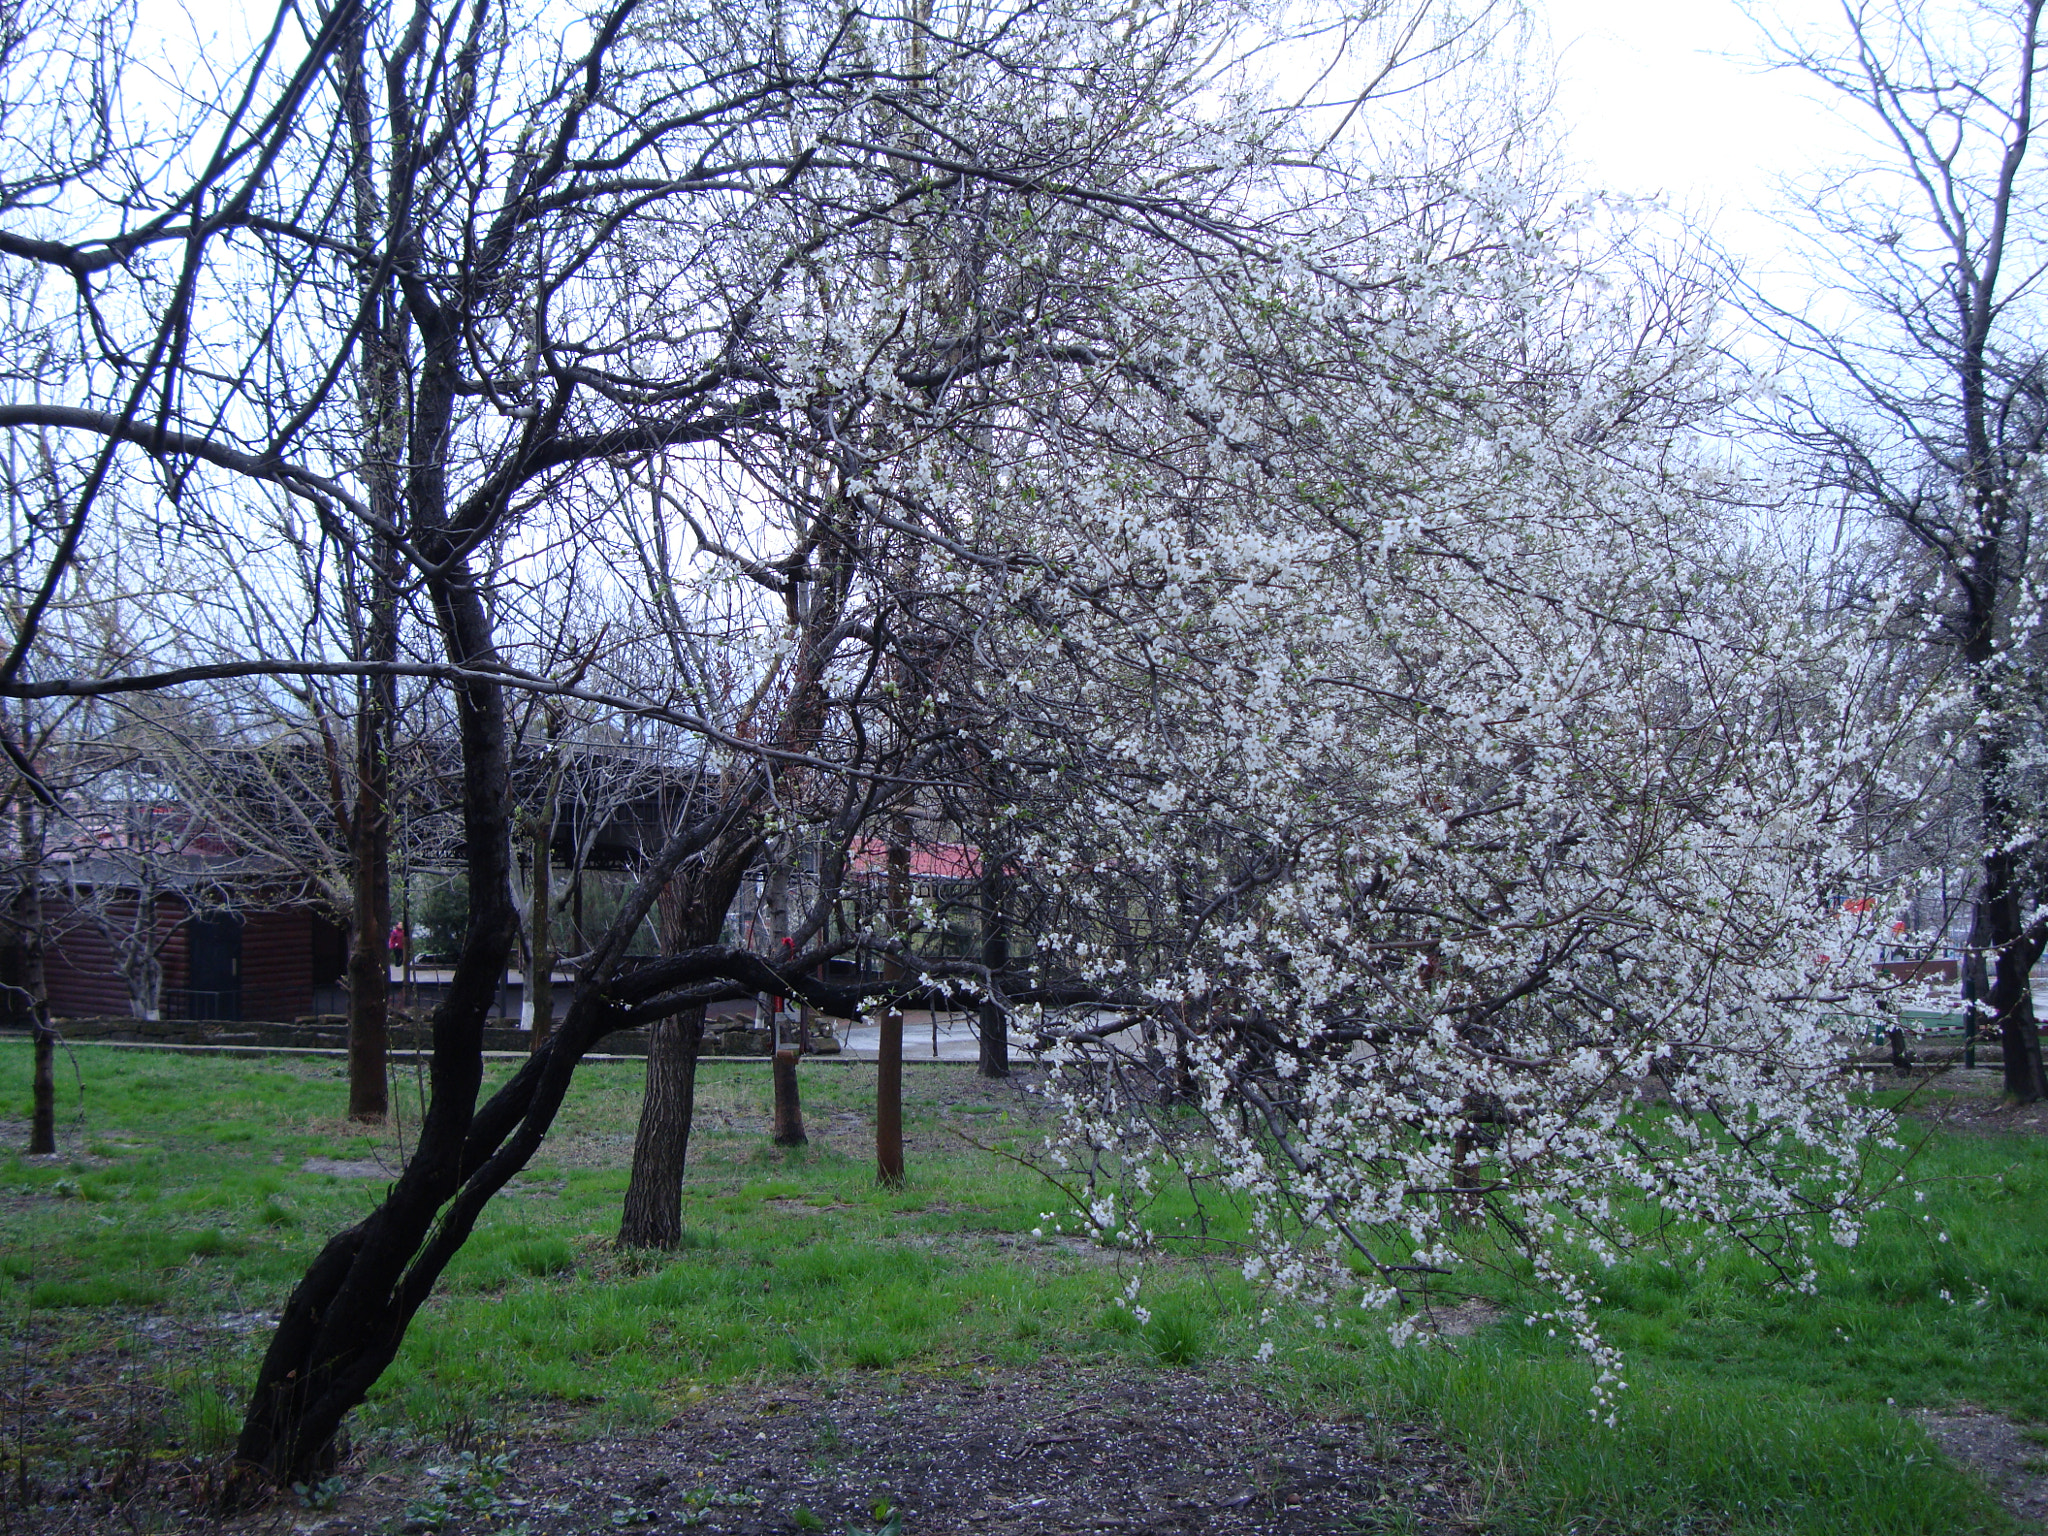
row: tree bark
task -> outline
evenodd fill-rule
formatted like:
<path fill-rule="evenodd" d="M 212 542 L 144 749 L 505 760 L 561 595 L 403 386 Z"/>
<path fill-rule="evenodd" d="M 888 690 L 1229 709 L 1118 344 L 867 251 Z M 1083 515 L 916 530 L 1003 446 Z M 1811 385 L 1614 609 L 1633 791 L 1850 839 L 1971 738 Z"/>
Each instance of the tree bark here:
<path fill-rule="evenodd" d="M 466 674 L 455 688 L 463 839 L 470 897 L 468 928 L 449 986 L 433 1017 L 429 1101 L 411 1157 L 383 1202 L 365 1219 L 329 1241 L 290 1296 L 257 1374 L 238 1440 L 229 1500 L 243 1497 L 249 1484 L 287 1485 L 317 1472 L 344 1420 L 395 1357 L 411 1321 L 488 1201 L 530 1154 L 558 1105 L 574 1060 L 530 1080 L 526 1092 L 538 1101 L 515 1135 L 500 1129 L 489 1148 L 473 1135 L 483 1074 L 483 1030 L 515 937 L 517 914 L 511 899 L 511 761 L 503 688 L 488 675 L 502 664 L 490 615 L 466 554 L 473 528 L 450 525 L 445 457 L 463 362 L 460 332 L 434 290 L 410 270 L 397 273 L 420 345 L 412 392 L 412 442 L 432 447 L 409 455 L 403 469 L 413 542 L 446 660 Z M 362 20 L 352 15 L 354 85 L 362 85 Z M 372 945 L 357 944 L 386 967 L 383 932 Z M 470 506 L 464 516 L 489 518 L 489 507 Z M 592 996 L 586 1010 L 594 1019 L 604 1004 Z M 483 252 L 476 265 L 487 269 L 498 258 Z"/>
<path fill-rule="evenodd" d="M 797 1073 L 798 1051 L 792 1048 L 778 1048 L 773 1056 L 774 1104 L 772 1139 L 775 1145 L 788 1147 L 808 1144 L 801 1111 Z"/>
<path fill-rule="evenodd" d="M 1984 859 L 1987 896 L 1980 901 L 1980 912 L 1990 960 L 1991 978 L 1989 1009 L 1996 1022 L 2001 1045 L 2004 1096 L 2013 1103 L 2032 1104 L 2048 1097 L 2039 1029 L 2032 998 L 2031 970 L 2042 954 L 2042 936 L 2039 923 L 2031 929 L 2023 926 L 2020 895 L 2009 857 L 1995 852 Z"/>
<path fill-rule="evenodd" d="M 881 1017 L 876 1097 L 877 1182 L 887 1187 L 900 1187 L 905 1181 L 901 1104 L 904 1013 L 900 1005 L 892 1002 Z M 907 833 L 899 820 L 887 851 L 887 904 L 892 933 L 901 942 L 908 925 L 909 879 L 909 853 Z M 904 977 L 907 969 L 893 957 L 884 961 L 884 980 L 897 981 Z"/>
<path fill-rule="evenodd" d="M 798 1076 L 798 1051 L 781 1047 L 780 1031 L 788 1000 L 780 995 L 769 997 L 773 1055 L 772 1080 L 773 1109 L 771 1141 L 780 1146 L 804 1145 L 807 1141 L 801 1113 Z M 767 898 L 769 925 L 769 949 L 773 964 L 782 965 L 788 958 L 790 918 L 788 839 L 779 839 L 771 846 Z"/>
<path fill-rule="evenodd" d="M 528 958 L 525 986 L 527 1011 L 530 1022 L 530 1050 L 538 1050 L 546 1043 L 553 1026 L 552 970 L 555 956 L 551 935 L 551 839 L 555 797 L 552 784 L 542 811 L 534 819 L 531 830 L 531 883 Z"/>
<path fill-rule="evenodd" d="M 1009 945 L 1004 911 L 1000 855 L 985 847 L 981 852 L 983 888 L 983 935 L 981 959 L 990 972 L 989 985 L 992 994 L 998 986 L 998 978 L 1009 962 Z M 984 1078 L 999 1079 L 1008 1077 L 1010 1069 L 1006 1011 L 998 999 L 992 997 L 980 1005 L 978 1023 L 978 1074 Z"/>
<path fill-rule="evenodd" d="M 518 918 L 510 900 L 510 761 L 501 688 L 474 675 L 456 690 L 461 745 L 463 821 L 471 898 L 468 931 L 446 995 L 434 1015 L 429 1069 L 432 1093 L 412 1155 L 384 1201 L 366 1219 L 330 1240 L 291 1294 L 260 1367 L 238 1440 L 233 1500 L 248 1480 L 276 1486 L 307 1479 L 321 1469 L 343 1420 L 394 1359 L 411 1320 L 492 1195 L 531 1152 L 538 1130 L 486 1156 L 471 1138 L 483 1073 L 482 1040 L 486 1016 L 502 976 Z M 478 674 L 498 662 L 491 625 L 461 557 L 437 527 L 424 548 L 442 569 L 428 584 L 451 662 Z M 424 370 L 422 410 L 444 421 L 450 366 Z M 566 1089 L 567 1066 L 550 1080 L 543 1125 Z"/>
<path fill-rule="evenodd" d="M 700 1007 L 650 1025 L 648 1073 L 618 1240 L 620 1247 L 671 1248 L 680 1238 L 680 1194 L 693 1118 L 695 1076 L 706 1012 Z M 656 913 L 662 948 L 667 956 L 716 939 L 756 844 L 744 835 L 715 843 L 697 869 L 663 887 Z M 679 1025 L 686 1033 L 661 1035 L 663 1027 Z"/>
<path fill-rule="evenodd" d="M 388 938 L 391 924 L 389 877 L 389 823 L 380 795 L 360 778 L 353 818 L 351 942 L 348 960 L 348 1119 L 381 1124 L 388 1112 L 387 1073 L 390 999 Z"/>
<path fill-rule="evenodd" d="M 388 1113 L 387 1075 L 390 1007 L 391 756 L 396 724 L 397 681 L 389 675 L 364 678 L 358 694 L 353 804 L 348 822 L 353 936 L 348 965 L 349 1119 L 380 1124 Z M 384 528 L 402 526 L 405 495 L 400 476 L 413 455 L 408 450 L 404 384 L 406 323 L 383 277 L 365 297 L 369 306 L 358 352 L 364 482 L 372 511 Z M 349 138 L 351 217 L 357 238 L 369 249 L 387 212 L 375 186 L 376 151 L 370 100 L 366 21 L 352 15 L 339 51 L 341 104 Z M 385 535 L 372 532 L 355 575 L 365 611 L 355 642 L 368 661 L 390 664 L 398 657 L 399 552 Z"/>
<path fill-rule="evenodd" d="M 653 1024 L 649 1031 L 647 1078 L 617 1243 L 620 1248 L 674 1249 L 681 1240 L 680 1194 L 693 1118 L 695 1078 L 706 1014 L 701 1004 Z"/>
<path fill-rule="evenodd" d="M 20 982 L 28 998 L 33 1044 L 31 1123 L 27 1149 L 29 1155 L 55 1155 L 55 1059 L 56 1034 L 49 1015 L 44 953 L 46 926 L 41 886 L 43 841 L 41 817 L 33 805 L 23 803 L 17 818 L 22 857 L 27 872 L 16 902 L 16 924 L 21 962 Z"/>
<path fill-rule="evenodd" d="M 1980 834 L 1983 839 L 1982 879 L 1973 917 L 1973 946 L 1985 957 L 1992 975 L 1988 1003 L 2000 1037 L 2004 1094 L 2009 1103 L 2032 1104 L 2048 1097 L 2048 1088 L 2031 991 L 2031 970 L 2043 953 L 2044 925 L 2025 923 L 2027 868 L 2011 849 L 2038 836 L 2014 801 L 2008 782 L 2013 760 L 2005 723 L 1990 713 L 1996 702 L 1989 678 L 1993 662 L 1991 643 L 1994 615 L 1989 597 L 1981 600 L 1976 632 L 1965 654 L 1978 676 L 1977 696 L 1990 722 L 1980 728 L 1978 756 Z"/>

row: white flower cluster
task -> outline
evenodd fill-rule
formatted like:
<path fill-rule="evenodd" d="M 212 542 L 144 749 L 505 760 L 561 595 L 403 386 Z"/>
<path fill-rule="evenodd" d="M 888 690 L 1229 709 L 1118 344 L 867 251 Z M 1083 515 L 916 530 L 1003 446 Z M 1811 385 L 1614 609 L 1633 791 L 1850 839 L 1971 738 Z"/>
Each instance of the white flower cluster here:
<path fill-rule="evenodd" d="M 1038 562 L 1011 567 L 991 593 L 987 650 L 1003 664 L 984 692 L 1014 725 L 1004 760 L 1043 774 L 1018 837 L 1054 918 L 1039 954 L 1107 1001 L 1042 1022 L 1064 1129 L 1049 1155 L 1076 1178 L 1089 1229 L 1140 1247 L 1154 1239 L 1155 1171 L 1170 1165 L 1197 1199 L 1235 1202 L 1253 1244 L 1246 1273 L 1315 1302 L 1394 1308 L 1450 1289 L 1475 1264 L 1526 1276 L 1549 1297 L 1538 1312 L 1581 1343 L 1599 1368 L 1595 1414 L 1611 1417 L 1620 1363 L 1599 1337 L 1591 1273 L 1650 1244 L 1740 1243 L 1794 1285 L 1812 1283 L 1799 1246 L 1809 1230 L 1856 1241 L 1861 1157 L 1880 1122 L 1845 1097 L 1838 1031 L 1875 933 L 1876 829 L 1901 782 L 1886 764 L 1902 726 L 1884 714 L 1863 634 L 1820 618 L 1800 580 L 1758 538 L 1711 431 L 1723 399 L 1687 300 L 1592 276 L 1569 252 L 1591 238 L 1569 218 L 1487 190 L 1443 189 L 1462 217 L 1440 243 L 1394 256 L 1353 241 L 1333 216 L 1320 257 L 1264 273 L 1253 293 L 1186 300 L 1174 313 L 1183 338 L 1118 408 L 1155 415 L 1156 452 L 1115 472 L 1052 454 L 1035 468 Z"/>

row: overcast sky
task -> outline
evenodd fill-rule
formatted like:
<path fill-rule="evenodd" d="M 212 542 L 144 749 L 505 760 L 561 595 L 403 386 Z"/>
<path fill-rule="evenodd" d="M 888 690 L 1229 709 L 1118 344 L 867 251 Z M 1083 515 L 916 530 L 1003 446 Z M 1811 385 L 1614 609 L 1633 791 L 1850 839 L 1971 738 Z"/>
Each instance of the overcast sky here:
<path fill-rule="evenodd" d="M 1558 110 L 1573 152 L 1597 187 L 1637 194 L 1661 194 L 1677 208 L 1709 217 L 1723 244 L 1766 266 L 1779 243 L 1774 224 L 1756 211 L 1772 202 L 1774 177 L 1853 155 L 1860 142 L 1853 130 L 1810 98 L 1799 75 L 1761 69 L 1759 32 L 1733 0 L 1530 0 L 1549 28 L 1560 71 Z M 213 32 L 222 57 L 239 58 L 252 25 L 267 24 L 273 13 L 268 0 L 241 0 L 223 7 L 157 13 L 165 27 Z M 1839 0 L 1757 0 L 1775 19 L 1838 35 L 1841 31 Z M 172 48 L 189 59 L 189 41 Z"/>
<path fill-rule="evenodd" d="M 1853 155 L 1861 142 L 1855 132 L 1810 97 L 1798 75 L 1760 70 L 1758 29 L 1730 0 L 1536 0 L 1550 27 L 1561 75 L 1558 107 L 1574 156 L 1585 164 L 1593 184 L 1636 194 L 1661 193 L 1678 207 L 1711 215 L 1720 239 L 1755 263 L 1768 264 L 1778 244 L 1773 224 L 1752 211 L 1772 202 L 1774 177 Z M 1840 32 L 1839 7 L 1831 0 L 1774 0 L 1768 10 L 1809 27 Z"/>

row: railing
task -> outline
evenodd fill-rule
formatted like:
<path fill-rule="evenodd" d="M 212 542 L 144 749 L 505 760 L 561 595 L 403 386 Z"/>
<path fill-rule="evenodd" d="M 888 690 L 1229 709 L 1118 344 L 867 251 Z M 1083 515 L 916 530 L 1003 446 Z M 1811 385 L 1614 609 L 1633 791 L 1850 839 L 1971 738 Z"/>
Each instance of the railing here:
<path fill-rule="evenodd" d="M 222 989 L 203 989 L 164 987 L 161 992 L 159 1014 L 162 1019 L 173 1020 L 237 1022 L 242 1018 L 242 989 L 237 987 Z"/>

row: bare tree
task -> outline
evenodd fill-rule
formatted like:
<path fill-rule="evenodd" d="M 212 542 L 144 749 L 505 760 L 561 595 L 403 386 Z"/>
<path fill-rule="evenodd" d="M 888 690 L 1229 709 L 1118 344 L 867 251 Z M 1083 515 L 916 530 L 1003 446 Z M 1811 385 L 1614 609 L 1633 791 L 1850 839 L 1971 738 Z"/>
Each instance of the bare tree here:
<path fill-rule="evenodd" d="M 1783 421 L 1814 467 L 1817 488 L 1877 522 L 1896 543 L 1891 580 L 1909 635 L 1958 678 L 1963 696 L 1949 721 L 1967 748 L 1961 767 L 1974 795 L 1976 885 L 1969 943 L 1973 963 L 1991 969 L 1986 996 L 2002 1042 L 2006 1095 L 2023 1103 L 2048 1095 L 2029 976 L 2048 944 L 2048 843 L 2043 842 L 2041 748 L 2048 739 L 2048 683 L 2040 624 L 2044 556 L 2032 524 L 2043 503 L 2041 455 L 2048 442 L 2048 340 L 2041 328 L 2041 281 L 2048 268 L 2048 198 L 2030 157 L 2043 75 L 2042 0 L 1962 0 L 1955 5 L 1887 0 L 1843 6 L 1841 31 L 1829 38 L 1793 36 L 1760 17 L 1776 59 L 1824 86 L 1873 143 L 1869 159 L 1841 170 L 1804 195 L 1799 208 L 1813 249 L 1817 297 L 1798 309 L 1753 292 L 1750 310 L 1787 347 L 1793 382 Z"/>
<path fill-rule="evenodd" d="M 1228 412 L 1189 363 L 1260 303 L 1258 273 L 1283 271 L 1298 224 L 1284 213 L 1317 150 L 1233 92 L 1270 32 L 1242 11 L 1188 0 L 1115 26 L 1029 5 L 885 11 L 711 5 L 658 14 L 621 0 L 568 33 L 497 5 L 339 3 L 310 19 L 284 6 L 247 67 L 160 139 L 107 137 L 113 182 L 65 169 L 64 197 L 37 201 L 34 155 L 0 165 L 0 257 L 67 280 L 52 323 L 66 344 L 0 400 L 0 429 L 58 440 L 64 516 L 12 625 L 0 698 L 165 696 L 231 678 L 414 680 L 450 718 L 469 924 L 432 1029 L 431 1098 L 409 1163 L 376 1211 L 326 1243 L 291 1296 L 259 1370 L 237 1448 L 241 1488 L 307 1477 L 387 1364 L 479 1215 L 546 1135 L 580 1057 L 609 1032 L 731 995 L 790 994 L 827 1013 L 946 1001 L 984 966 L 928 964 L 904 941 L 903 901 L 877 944 L 897 975 L 879 987 L 817 982 L 846 848 L 860 827 L 902 818 L 964 759 L 942 695 L 989 604 L 1034 608 L 1034 581 L 1072 597 L 1088 586 L 1067 528 L 1041 539 L 1049 474 L 1164 505 L 1196 482 L 1239 473 Z M 518 937 L 516 699 L 552 699 L 670 728 L 696 742 L 705 792 L 683 795 L 607 929 L 585 937 L 564 1019 L 507 1085 L 481 1103 L 483 1024 Z M 349 641 L 164 666 L 148 651 L 103 667 L 51 652 L 50 608 L 91 531 L 135 512 L 237 530 L 260 498 L 304 521 L 372 578 L 340 602 L 365 610 Z M 704 585 L 743 588 L 752 649 L 724 714 L 625 666 L 522 658 L 508 607 L 522 568 L 594 540 L 621 469 L 682 487 L 660 511 L 689 541 Z M 765 839 L 808 817 L 826 828 L 827 869 L 781 969 L 714 936 Z M 678 901 L 667 955 L 643 961 L 631 941 L 660 901 Z M 416 608 L 433 649 L 394 643 L 387 604 Z M 358 711 L 357 751 L 387 730 L 389 701 Z M 0 742 L 25 777 L 35 768 L 13 738 Z"/>

